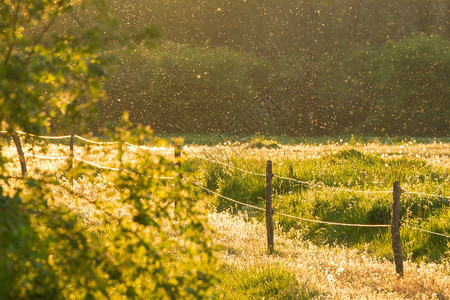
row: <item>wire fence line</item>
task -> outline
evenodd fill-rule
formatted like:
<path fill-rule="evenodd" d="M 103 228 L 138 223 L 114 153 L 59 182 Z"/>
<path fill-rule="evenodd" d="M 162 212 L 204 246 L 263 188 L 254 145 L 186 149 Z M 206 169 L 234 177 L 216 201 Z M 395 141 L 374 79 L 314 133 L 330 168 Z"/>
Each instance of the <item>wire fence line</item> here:
<path fill-rule="evenodd" d="M 346 226 L 349 227 L 360 227 L 383 228 L 390 227 L 390 225 L 388 224 L 361 224 L 347 223 L 335 222 L 325 221 L 313 219 L 304 218 L 278 212 L 275 211 L 274 214 L 303 221 L 318 223 L 328 225 Z"/>
<path fill-rule="evenodd" d="M 349 223 L 331 222 L 313 219 L 304 218 L 291 215 L 275 211 L 273 211 L 274 214 L 298 220 L 311 222 L 324 224 L 327 225 L 350 226 L 348 227 L 390 227 L 390 225 L 382 224 L 377 225 L 367 224 L 355 224 Z M 190 181 L 193 185 L 207 192 L 215 195 L 219 197 L 233 202 L 241 205 L 256 209 L 263 211 L 266 211 L 266 209 L 261 207 L 256 206 L 233 199 L 220 194 L 213 191 L 197 183 Z"/>
<path fill-rule="evenodd" d="M 450 199 L 450 196 L 447 196 L 435 194 L 429 194 L 421 192 L 408 191 L 404 191 L 405 194 L 415 194 L 420 196 L 431 197 L 441 198 Z"/>
<path fill-rule="evenodd" d="M 99 165 L 94 163 L 80 158 L 81 157 L 74 156 L 74 159 L 81 162 L 86 164 L 100 169 L 116 171 L 120 171 L 122 169 L 118 168 L 110 167 Z"/>
<path fill-rule="evenodd" d="M 264 174 L 251 171 L 246 170 L 229 164 L 214 160 L 198 156 L 192 156 L 195 158 L 218 164 L 226 166 L 232 168 L 236 169 L 245 173 L 251 174 L 257 176 L 265 177 L 266 175 Z"/>
<path fill-rule="evenodd" d="M 139 175 L 140 176 L 142 176 L 142 174 L 140 174 L 134 171 L 127 169 L 118 168 L 112 167 L 103 166 L 98 164 L 96 164 L 90 161 L 82 159 L 76 156 L 74 156 L 74 159 L 94 167 L 101 169 L 115 171 L 122 171 Z M 151 176 L 154 178 L 164 180 L 174 180 L 175 178 L 176 177 L 160 176 Z"/>
<path fill-rule="evenodd" d="M 115 171 L 123 171 L 140 175 L 140 174 L 137 173 L 131 170 L 112 167 L 105 166 L 97 164 L 74 155 L 73 159 L 91 166 L 95 167 L 99 169 Z M 39 155 L 28 153 L 24 153 L 25 156 L 32 157 L 39 159 L 58 160 L 67 160 L 72 158 L 69 156 L 47 156 Z M 165 180 L 172 180 L 176 177 L 159 176 L 152 176 L 155 178 Z"/>
<path fill-rule="evenodd" d="M 356 190 L 344 188 L 335 187 L 326 185 L 324 185 L 312 182 L 298 180 L 293 178 L 280 176 L 274 174 L 273 176 L 280 179 L 294 182 L 302 184 L 319 188 L 324 188 L 331 189 L 337 191 L 342 191 L 355 193 L 376 194 L 389 194 L 393 192 L 389 190 L 384 191 L 380 191 L 360 190 Z"/>
<path fill-rule="evenodd" d="M 286 180 L 297 183 L 314 187 L 331 189 L 337 191 L 341 191 L 354 193 L 373 194 L 389 194 L 393 191 L 379 191 L 357 190 L 336 187 L 320 184 L 313 182 L 308 181 L 304 181 L 293 178 L 281 176 L 274 174 L 273 176 L 277 178 L 282 180 Z M 255 172 L 234 166 L 230 164 L 202 157 L 192 154 L 192 157 L 203 160 L 233 168 L 248 174 L 263 177 L 267 176 L 264 174 Z M 61 139 L 70 138 L 72 135 L 58 136 L 42 136 L 31 134 L 21 131 L 15 131 L 18 133 L 44 139 Z M 120 143 L 118 141 L 104 142 L 95 141 L 82 137 L 78 135 L 74 135 L 74 139 L 75 138 L 82 140 L 89 143 L 101 145 L 116 144 Z M 434 197 L 441 198 L 450 199 L 450 196 L 446 196 L 437 194 L 431 194 L 419 192 L 411 191 L 404 191 L 404 193 L 409 194 L 414 194 L 427 197 Z M 153 150 L 155 149 L 143 146 L 135 145 L 124 141 L 124 144 L 135 147 L 145 150 Z M 41 156 L 46 159 L 51 159 L 53 158 Z M 52 159 L 65 159 L 62 157 L 57 158 Z M 1 133 L 7 133 L 7 131 L 1 131 Z"/>
<path fill-rule="evenodd" d="M 78 135 L 73 135 L 74 139 L 75 138 L 84 141 L 88 143 L 100 145 L 108 145 L 119 144 L 119 142 L 117 141 L 96 141 L 89 139 L 83 137 Z M 45 139 L 65 139 L 70 138 L 73 136 L 72 135 L 56 136 L 42 136 L 24 132 L 19 130 L 20 131 L 15 131 L 18 133 L 22 135 L 32 136 L 33 137 Z M 122 143 L 131 147 L 134 147 L 145 150 L 173 150 L 173 148 L 172 148 L 150 147 L 142 145 L 138 145 L 130 143 L 126 141 Z M 0 133 L 4 134 L 8 133 L 8 131 L 0 131 Z"/>
<path fill-rule="evenodd" d="M 245 206 L 253 208 L 258 210 L 265 211 L 267 210 L 264 208 L 253 205 L 236 200 L 220 194 L 213 191 L 205 187 L 190 180 L 186 180 L 188 181 L 195 186 L 207 192 L 215 195 L 219 197 L 235 203 Z"/>
<path fill-rule="evenodd" d="M 32 157 L 40 159 L 58 160 L 66 160 L 70 158 L 69 156 L 47 156 L 39 155 L 28 153 L 24 153 L 25 156 Z"/>
<path fill-rule="evenodd" d="M 151 148 L 141 145 L 137 145 L 127 142 L 122 143 L 124 144 L 131 147 L 135 147 L 140 149 L 147 150 Z"/>
<path fill-rule="evenodd" d="M 273 177 L 283 180 L 285 180 L 313 187 L 330 189 L 336 191 L 348 192 L 352 193 L 375 194 L 392 194 L 392 190 L 377 190 L 373 191 L 369 190 L 357 190 L 345 188 L 335 187 L 317 183 L 309 181 L 304 181 L 289 177 L 282 176 L 274 174 L 273 173 Z M 215 160 L 206 158 L 191 154 L 193 158 L 199 159 L 218 164 L 235 169 L 242 171 L 242 172 L 258 176 L 265 177 L 266 174 L 259 173 L 240 168 L 230 164 Z M 412 192 L 404 191 L 404 193 L 412 194 L 416 194 L 424 196 L 432 197 L 436 197 L 450 199 L 450 196 L 447 196 L 435 194 L 430 194 L 418 192 L 410 191 Z"/>
<path fill-rule="evenodd" d="M 427 233 L 440 236 L 445 237 L 450 239 L 450 235 L 448 235 L 440 233 L 434 232 L 427 230 L 411 226 L 403 224 L 401 225 L 404 227 L 409 228 L 415 230 L 421 231 Z"/>
<path fill-rule="evenodd" d="M 67 160 L 72 158 L 69 156 L 47 156 L 39 155 L 28 153 L 24 153 L 25 157 L 26 156 L 32 157 L 40 159 L 57 160 Z M 103 166 L 80 158 L 80 157 L 73 155 L 73 159 L 84 163 L 98 168 L 100 169 L 117 171 L 121 170 L 119 168 L 109 167 Z"/>
<path fill-rule="evenodd" d="M 274 174 L 273 177 L 298 183 L 321 188 L 329 188 L 338 191 L 354 192 L 358 193 L 377 194 L 383 193 L 385 194 L 392 193 L 392 191 L 367 191 L 333 187 L 319 184 L 313 182 L 303 181 L 288 177 L 279 176 Z M 359 227 L 390 227 L 390 225 L 384 224 L 373 225 L 371 224 L 356 224 L 335 222 L 331 222 L 313 219 L 309 219 L 273 211 L 274 214 L 299 220 L 303 221 L 312 222 L 329 225 Z M 266 212 L 266 209 L 239 201 L 215 192 L 197 183 L 191 181 L 193 185 L 207 192 L 232 202 Z M 266 177 L 266 174 L 258 173 L 246 170 L 229 164 L 214 160 L 197 156 L 193 157 L 232 168 L 257 176 Z M 134 171 L 124 169 L 104 166 L 82 159 L 74 155 L 73 159 L 100 169 L 118 171 L 123 171 L 135 173 Z M 47 156 L 25 153 L 26 156 L 28 156 L 40 159 L 49 159 L 53 160 L 70 159 L 70 156 Z M 404 227 L 448 238 L 450 238 L 450 236 L 407 225 L 403 225 Z M 419 192 L 414 192 L 402 191 L 407 194 L 414 194 L 431 197 L 450 198 L 449 196 L 445 196 L 434 194 L 430 194 Z M 118 144 L 118 142 L 100 142 L 94 141 L 75 135 L 73 136 L 90 143 L 99 144 Z M 40 136 L 29 134 L 29 135 L 40 138 L 58 139 L 68 138 L 72 136 Z M 175 179 L 175 177 L 155 177 L 159 179 Z M 128 145 L 138 147 L 142 149 L 147 149 L 142 146 L 138 146 L 124 142 Z M 21 134 L 27 134 L 27 133 L 20 131 L 17 132 Z"/>
<path fill-rule="evenodd" d="M 114 144 L 118 144 L 120 142 L 116 141 L 112 141 L 108 142 L 108 141 L 103 142 L 95 141 L 85 138 L 82 137 L 78 135 L 74 135 L 74 138 L 76 138 L 83 141 L 93 144 L 102 145 Z"/>
<path fill-rule="evenodd" d="M 15 131 L 20 134 L 34 137 L 38 138 L 47 139 L 66 139 L 71 137 L 71 135 L 57 136 L 42 136 L 28 133 L 21 131 Z"/>
<path fill-rule="evenodd" d="M 337 226 L 353 227 L 370 228 L 389 228 L 392 226 L 388 224 L 363 224 L 349 223 L 335 222 L 325 221 L 314 219 L 305 218 L 291 215 L 275 211 L 273 211 L 273 214 L 282 216 L 303 221 L 317 223 L 326 225 Z M 209 193 L 217 196 L 224 199 L 244 206 L 256 209 L 262 211 L 266 211 L 266 209 L 261 207 L 256 206 L 233 199 L 215 192 L 197 183 L 190 181 L 193 185 Z M 434 235 L 443 236 L 441 237 L 450 238 L 450 236 L 445 234 L 435 232 L 419 228 L 407 225 L 402 224 L 402 226 L 408 228 L 428 233 Z"/>
<path fill-rule="evenodd" d="M 273 173 L 273 177 L 283 180 L 285 180 L 313 187 L 331 189 L 337 191 L 341 191 L 354 193 L 375 194 L 390 194 L 393 192 L 390 190 L 378 190 L 374 191 L 366 190 L 357 190 L 345 188 L 335 187 L 321 184 L 309 181 L 304 181 L 289 177 L 282 176 L 274 174 Z M 260 176 L 266 176 L 265 174 L 253 172 L 234 166 L 230 164 L 219 161 L 206 158 L 191 154 L 192 157 L 203 160 L 222 165 L 239 170 L 246 173 L 255 175 Z M 436 197 L 441 198 L 450 199 L 450 196 L 446 196 L 437 194 L 429 194 L 420 192 L 410 191 L 403 191 L 404 193 L 409 194 L 415 194 L 428 197 Z"/>

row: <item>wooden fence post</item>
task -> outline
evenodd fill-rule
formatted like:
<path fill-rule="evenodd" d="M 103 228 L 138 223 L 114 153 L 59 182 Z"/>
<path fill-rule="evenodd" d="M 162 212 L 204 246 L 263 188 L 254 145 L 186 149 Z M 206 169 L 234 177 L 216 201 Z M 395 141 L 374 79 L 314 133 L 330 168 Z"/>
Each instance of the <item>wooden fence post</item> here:
<path fill-rule="evenodd" d="M 23 178 L 26 176 L 27 170 L 26 162 L 23 150 L 19 136 L 15 131 L 12 135 L 12 137 L 16 147 L 18 153 L 20 165 L 21 167 L 22 176 Z"/>
<path fill-rule="evenodd" d="M 293 178 L 294 176 L 294 172 L 292 163 L 290 163 L 289 166 L 289 178 Z M 292 189 L 293 185 L 291 180 L 289 180 L 289 186 L 292 191 Z"/>
<path fill-rule="evenodd" d="M 74 134 L 71 134 L 70 137 L 70 145 L 69 162 L 69 169 L 70 171 L 73 167 L 74 159 Z"/>
<path fill-rule="evenodd" d="M 123 143 L 121 139 L 119 137 L 118 144 L 118 156 L 119 170 L 121 171 L 123 168 L 123 153 L 124 155 L 123 147 Z"/>
<path fill-rule="evenodd" d="M 181 157 L 181 145 L 175 145 L 174 148 L 174 155 L 176 159 L 179 157 Z M 177 160 L 176 165 L 179 166 L 180 166 L 180 164 Z"/>
<path fill-rule="evenodd" d="M 393 191 L 392 214 L 391 227 L 392 249 L 393 249 L 396 271 L 398 275 L 403 276 L 403 261 L 401 245 L 400 230 L 400 199 L 401 191 L 400 182 L 396 181 L 393 185 Z"/>
<path fill-rule="evenodd" d="M 73 184 L 73 177 L 71 173 L 70 173 L 73 167 L 74 163 L 74 135 L 73 132 L 70 136 L 70 146 L 69 159 L 68 164 L 69 162 L 69 175 L 72 186 Z"/>
<path fill-rule="evenodd" d="M 267 237 L 269 254 L 272 254 L 274 250 L 274 232 L 273 220 L 272 197 L 272 179 L 273 175 L 272 170 L 272 163 L 271 161 L 267 161 L 266 168 L 266 217 Z"/>
<path fill-rule="evenodd" d="M 181 145 L 175 145 L 174 148 L 174 156 L 176 160 L 175 165 L 176 166 L 178 167 L 178 170 L 181 166 L 181 164 L 178 158 L 181 157 Z M 174 206 L 174 214 L 175 216 L 175 212 L 177 205 L 177 203 L 175 199 Z M 181 171 L 180 169 L 178 174 L 180 178 L 182 178 L 182 174 L 179 172 Z"/>

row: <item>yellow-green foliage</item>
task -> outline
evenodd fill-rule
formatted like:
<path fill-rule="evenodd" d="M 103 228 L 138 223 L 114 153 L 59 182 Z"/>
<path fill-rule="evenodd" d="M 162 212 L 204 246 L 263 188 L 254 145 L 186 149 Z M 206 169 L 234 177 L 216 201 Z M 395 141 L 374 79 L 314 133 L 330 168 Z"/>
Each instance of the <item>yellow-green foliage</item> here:
<path fill-rule="evenodd" d="M 215 262 L 209 232 L 197 194 L 177 176 L 183 172 L 180 162 L 142 154 L 130 163 L 121 163 L 119 172 L 103 175 L 91 167 L 85 169 L 80 165 L 65 174 L 68 164 L 64 161 L 48 161 L 29 170 L 25 178 L 20 178 L 8 160 L 8 149 L 2 144 L 0 150 L 0 299 L 108 299 L 112 297 L 138 299 L 153 298 L 208 298 L 215 276 Z M 144 37 L 154 38 L 154 31 L 150 30 L 127 36 L 117 27 L 103 0 L 69 1 L 28 0 L 24 1 L 2 1 L 0 11 L 0 129 L 13 136 L 18 129 L 39 135 L 51 128 L 79 133 L 86 129 L 84 125 L 94 113 L 94 102 L 103 95 L 102 83 L 105 79 L 105 64 L 109 57 L 106 47 L 110 41 L 115 47 L 121 42 L 140 43 Z M 114 132 L 113 136 L 123 147 L 125 142 L 139 143 L 151 137 L 148 131 L 140 129 L 135 136 L 125 129 L 128 123 L 126 117 L 120 130 Z M 48 150 L 32 144 L 25 147 L 26 151 L 46 154 Z M 113 161 L 122 161 L 124 152 L 119 150 Z M 95 164 L 108 157 L 99 155 L 95 159 Z M 158 177 L 174 177 L 169 182 Z"/>
<path fill-rule="evenodd" d="M 206 216 L 196 191 L 182 181 L 178 174 L 183 172 L 177 161 L 143 153 L 138 154 L 132 162 L 121 164 L 124 171 L 99 174 L 96 170 L 79 165 L 68 174 L 75 179 L 72 185 L 61 172 L 66 166 L 65 162 L 59 163 L 59 170 L 46 170 L 45 164 L 41 164 L 40 169 L 31 171 L 30 178 L 25 180 L 10 179 L 10 170 L 3 173 L 1 179 L 1 210 L 2 214 L 0 230 L 0 294 L 2 298 L 32 298 L 41 297 L 72 298 L 124 296 L 128 298 L 207 298 L 215 281 L 216 260 L 213 255 L 210 232 L 206 223 Z M 172 177 L 170 181 L 158 177 Z M 124 131 L 120 135 L 128 133 Z"/>

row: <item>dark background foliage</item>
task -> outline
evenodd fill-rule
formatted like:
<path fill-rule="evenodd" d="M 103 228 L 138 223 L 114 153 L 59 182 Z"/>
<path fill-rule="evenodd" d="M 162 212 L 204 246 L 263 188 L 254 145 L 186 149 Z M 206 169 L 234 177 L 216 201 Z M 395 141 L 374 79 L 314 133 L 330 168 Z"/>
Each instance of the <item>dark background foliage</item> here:
<path fill-rule="evenodd" d="M 159 50 L 150 53 L 138 48 L 131 52 L 116 48 L 121 58 L 113 64 L 114 73 L 105 83 L 110 100 L 101 104 L 99 123 L 116 120 L 123 110 L 129 110 L 131 119 L 150 125 L 160 132 L 201 132 L 222 131 L 245 106 L 262 93 L 271 99 L 284 113 L 271 117 L 277 126 L 276 133 L 311 135 L 355 134 L 388 135 L 447 135 L 449 127 L 449 71 L 450 67 L 448 9 L 447 1 L 317 1 L 267 0 L 225 1 L 124 1 L 109 0 L 110 4 L 117 12 L 120 26 L 131 33 L 151 24 L 158 24 L 161 35 Z M 260 127 L 260 133 L 274 130 Z"/>

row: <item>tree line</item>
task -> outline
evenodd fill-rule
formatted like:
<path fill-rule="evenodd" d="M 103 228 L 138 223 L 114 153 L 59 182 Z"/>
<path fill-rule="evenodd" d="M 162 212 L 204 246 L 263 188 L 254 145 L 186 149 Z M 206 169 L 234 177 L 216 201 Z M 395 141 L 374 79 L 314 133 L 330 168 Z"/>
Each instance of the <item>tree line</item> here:
<path fill-rule="evenodd" d="M 449 127 L 448 110 L 450 99 L 448 71 L 450 67 L 448 9 L 447 1 L 355 1 L 266 0 L 222 1 L 127 1 L 109 0 L 110 4 L 118 15 L 117 22 L 130 33 L 156 23 L 160 33 L 159 47 L 153 52 L 140 47 L 131 52 L 116 48 L 119 59 L 113 63 L 113 75 L 104 83 L 110 100 L 100 103 L 99 121 L 114 121 L 127 109 L 134 121 L 151 125 L 156 131 L 175 132 L 201 132 L 222 131 L 244 106 L 262 93 L 271 99 L 284 113 L 272 120 L 276 127 L 270 129 L 271 133 L 314 135 L 346 134 L 351 133 L 381 135 L 447 135 Z"/>

